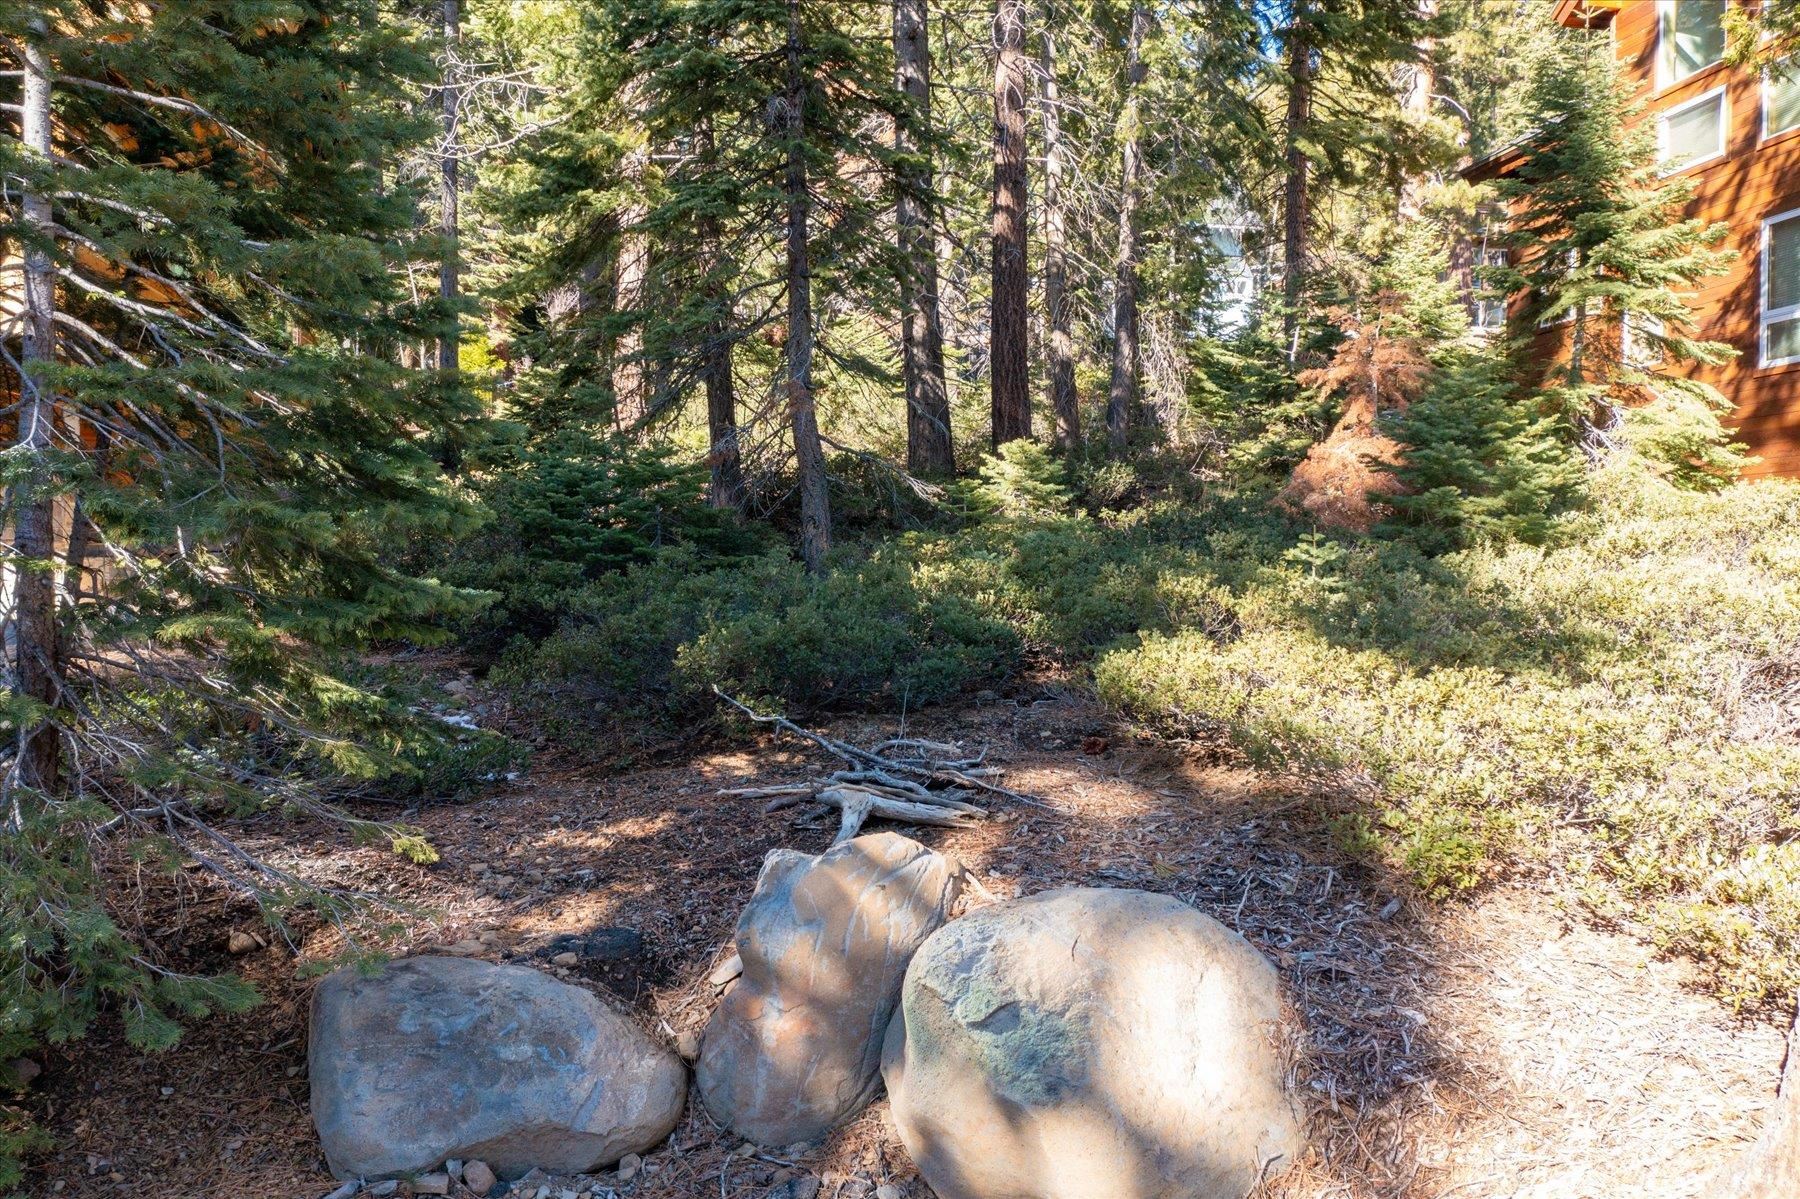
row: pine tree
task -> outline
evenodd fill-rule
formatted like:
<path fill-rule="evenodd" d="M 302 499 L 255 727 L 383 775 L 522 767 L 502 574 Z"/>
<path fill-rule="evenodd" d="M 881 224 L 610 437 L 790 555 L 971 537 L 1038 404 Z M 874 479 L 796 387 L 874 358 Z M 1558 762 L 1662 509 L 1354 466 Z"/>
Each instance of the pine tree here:
<path fill-rule="evenodd" d="M 1692 193 L 1691 180 L 1659 178 L 1653 130 L 1648 123 L 1634 121 L 1609 41 L 1571 36 L 1553 41 L 1530 82 L 1525 111 L 1536 133 L 1525 145 L 1520 168 L 1497 185 L 1514 212 L 1504 237 L 1515 265 L 1492 271 L 1492 283 L 1509 292 L 1527 288 L 1532 298 L 1526 317 L 1541 329 L 1566 324 L 1566 359 L 1549 369 L 1543 395 L 1591 454 L 1626 445 L 1672 480 L 1686 486 L 1710 486 L 1734 478 L 1744 459 L 1719 420 L 1730 404 L 1711 386 L 1665 373 L 1664 364 L 1716 364 L 1734 355 L 1729 346 L 1692 337 L 1688 295 L 1703 278 L 1723 272 L 1730 255 L 1717 249 L 1728 227 L 1679 216 Z"/>
<path fill-rule="evenodd" d="M 1027 181 L 1028 177 L 1026 99 L 1029 84 L 1025 51 L 1026 11 L 1024 0 L 998 0 L 993 23 L 995 42 L 991 302 L 989 346 L 992 446 L 996 449 L 1008 441 L 1031 436 L 1031 419 L 1028 338 Z"/>
<path fill-rule="evenodd" d="M 134 1044 L 163 1047 L 177 1036 L 176 1019 L 250 1002 L 241 983 L 178 975 L 120 929 L 88 858 L 93 843 L 115 838 L 150 843 L 152 861 L 195 860 L 275 913 L 310 893 L 293 878 L 239 850 L 211 819 L 281 807 L 375 831 L 327 804 L 333 785 L 396 770 L 397 708 L 333 671 L 335 658 L 377 637 L 435 636 L 434 618 L 473 607 L 475 597 L 397 571 L 384 548 L 468 527 L 469 512 L 449 497 L 425 446 L 468 416 L 464 397 L 435 373 L 402 371 L 391 352 L 436 338 L 448 315 L 436 300 L 409 301 L 404 268 L 435 269 L 435 248 L 414 238 L 415 196 L 386 184 L 377 164 L 430 134 L 417 103 L 433 69 L 427 48 L 382 18 L 374 0 L 324 0 L 275 6 L 216 0 L 121 8 L 61 0 L 0 4 L 0 57 L 25 79 L 20 134 L 0 139 L 0 170 L 8 178 L 5 236 L 25 242 L 24 337 L 7 333 L 0 386 L 19 400 L 0 541 L 16 583 L 5 640 L 16 649 L 0 704 L 13 744 L 0 799 L 0 1059 L 36 1039 L 78 1036 L 106 1002 L 120 1012 Z M 431 852 L 406 830 L 386 829 L 397 848 L 419 857 Z"/>
<path fill-rule="evenodd" d="M 1405 456 L 1395 471 L 1403 491 L 1385 498 L 1395 515 L 1383 531 L 1402 533 L 1431 553 L 1479 543 L 1518 540 L 1539 544 L 1548 536 L 1552 517 L 1578 498 L 1582 474 L 1580 462 L 1559 433 L 1557 418 L 1544 412 L 1536 396 L 1517 382 L 1515 367 L 1500 354 L 1464 351 L 1442 366 L 1423 395 L 1408 407 L 1391 429 Z"/>

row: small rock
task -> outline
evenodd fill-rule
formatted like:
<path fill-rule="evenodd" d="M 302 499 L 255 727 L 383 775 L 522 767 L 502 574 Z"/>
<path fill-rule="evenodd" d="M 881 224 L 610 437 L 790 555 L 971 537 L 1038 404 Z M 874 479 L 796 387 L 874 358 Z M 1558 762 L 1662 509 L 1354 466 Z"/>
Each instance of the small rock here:
<path fill-rule="evenodd" d="M 469 957 L 476 956 L 482 951 L 483 947 L 479 941 L 471 939 L 463 939 L 447 947 L 445 952 L 458 957 Z"/>
<path fill-rule="evenodd" d="M 767 1194 L 767 1199 L 816 1199 L 820 1189 L 820 1179 L 815 1176 L 808 1174 L 786 1180 L 772 1188 Z"/>
<path fill-rule="evenodd" d="M 391 1195 L 397 1190 L 399 1183 L 395 1180 L 390 1179 L 370 1185 L 367 1192 L 372 1196 L 383 1197 Z"/>
<path fill-rule="evenodd" d="M 360 1188 L 360 1181 L 352 1180 L 341 1185 L 336 1189 L 328 1194 L 324 1199 L 349 1199 L 357 1193 Z"/>
<path fill-rule="evenodd" d="M 756 1146 L 749 1142 L 745 1142 L 738 1147 L 734 1152 L 734 1156 L 741 1158 L 748 1158 L 754 1156 L 757 1150 Z"/>
<path fill-rule="evenodd" d="M 642 1159 L 637 1153 L 630 1153 L 621 1158 L 617 1166 L 617 1175 L 620 1183 L 628 1182 L 637 1175 L 642 1165 Z"/>
<path fill-rule="evenodd" d="M 501 939 L 501 935 L 496 931 L 492 930 L 482 932 L 478 938 L 481 944 L 492 946 L 500 943 Z"/>
<path fill-rule="evenodd" d="M 624 961 L 642 956 L 644 949 L 643 937 L 637 930 L 624 927 L 597 927 L 585 933 L 562 934 L 552 939 L 538 952 L 546 957 L 572 951 L 584 960 L 603 961 Z M 585 879 L 591 877 L 594 872 L 588 869 L 574 872 L 570 877 Z"/>
<path fill-rule="evenodd" d="M 235 930 L 230 933 L 227 946 L 229 953 L 235 956 L 240 956 L 254 951 L 260 948 L 260 944 L 256 938 L 248 933 L 239 930 Z"/>
<path fill-rule="evenodd" d="M 683 1059 L 691 1063 L 699 1057 L 701 1046 L 701 1038 L 699 1032 L 688 1030 L 678 1034 L 675 1043 L 676 1051 Z"/>
<path fill-rule="evenodd" d="M 172 1097 L 175 1093 L 175 1087 L 165 1086 L 158 1089 L 161 1097 Z"/>
<path fill-rule="evenodd" d="M 721 987 L 741 975 L 743 971 L 743 960 L 738 954 L 734 953 L 709 974 L 708 981 L 713 987 Z"/>
<path fill-rule="evenodd" d="M 553 965 L 564 967 L 571 967 L 577 964 L 580 956 L 571 950 L 554 955 L 551 959 Z"/>
<path fill-rule="evenodd" d="M 905 1193 L 901 1187 L 892 1183 L 884 1183 L 877 1187 L 875 1193 L 876 1199 L 904 1199 Z"/>
<path fill-rule="evenodd" d="M 468 683 L 460 679 L 453 679 L 443 684 L 443 689 L 447 692 L 454 695 L 466 695 L 470 689 Z"/>
<path fill-rule="evenodd" d="M 477 1160 L 466 1163 L 462 1171 L 462 1179 L 465 1185 L 478 1196 L 486 1196 L 498 1180 L 493 1171 L 483 1162 Z"/>
<path fill-rule="evenodd" d="M 462 1159 L 450 1158 L 444 1162 L 444 1170 L 454 1179 L 460 1174 L 463 1167 L 463 1163 Z"/>
<path fill-rule="evenodd" d="M 444 1196 L 450 1193 L 451 1180 L 448 1174 L 440 1172 L 422 1175 L 412 1180 L 411 1187 L 414 1194 Z"/>

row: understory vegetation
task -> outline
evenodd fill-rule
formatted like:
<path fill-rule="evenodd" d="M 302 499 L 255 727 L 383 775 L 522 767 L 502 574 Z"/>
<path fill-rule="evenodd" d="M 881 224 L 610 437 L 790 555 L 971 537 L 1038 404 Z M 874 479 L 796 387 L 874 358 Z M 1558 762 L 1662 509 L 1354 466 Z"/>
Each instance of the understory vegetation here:
<path fill-rule="evenodd" d="M 1086 689 L 1138 734 L 1282 776 L 1349 856 L 1436 903 L 1525 878 L 1700 963 L 1720 997 L 1748 1011 L 1800 1000 L 1800 484 L 1742 480 L 1752 460 L 1715 385 L 1745 347 L 1705 339 L 1695 304 L 1729 289 L 1731 227 L 1694 219 L 1695 178 L 1670 167 L 1612 39 L 1540 0 L 1442 5 L 1414 0 L 893 0 L 188 0 L 176 5 L 0 0 L 0 275 L 0 433 L 0 1194 L 17 1184 L 37 1135 L 26 1086 L 40 1052 L 115 1019 L 136 1048 L 168 1049 L 189 1020 L 258 1002 L 223 955 L 178 961 L 144 934 L 142 877 L 198 878 L 288 935 L 302 912 L 346 960 L 381 953 L 385 901 L 270 863 L 290 819 L 427 864 L 437 855 L 406 813 L 464 800 L 524 771 L 527 739 L 606 767 L 682 739 L 743 734 L 716 693 L 795 716 L 994 700 L 1046 679 Z M 1734 55 L 1789 55 L 1800 35 L 1783 5 L 1733 17 Z M 429 645 L 482 678 L 457 690 L 412 668 Z M 507 710 L 531 727 L 478 728 Z"/>
<path fill-rule="evenodd" d="M 1800 486 L 1763 482 L 1698 493 L 1671 486 L 1626 460 L 1593 475 L 1585 505 L 1545 525 L 1541 544 L 1501 539 L 1432 557 L 1406 537 L 1326 537 L 1269 511 L 1264 496 L 1218 488 L 1134 499 L 1125 510 L 1084 510 L 1053 459 L 1020 449 L 938 527 L 843 547 L 831 573 L 812 576 L 784 549 L 713 560 L 685 546 L 561 594 L 547 635 L 518 639 L 497 658 L 496 678 L 553 702 L 571 736 L 630 728 L 657 740 L 713 708 L 711 688 L 793 712 L 848 706 L 903 710 L 1004 683 L 1031 662 L 1067 667 L 1122 716 L 1148 730 L 1294 776 L 1315 793 L 1347 850 L 1379 860 L 1439 898 L 1519 875 L 1559 877 L 1597 916 L 1637 921 L 1666 946 L 1704 961 L 1722 995 L 1749 1007 L 1784 998 L 1800 986 L 1800 695 Z"/>

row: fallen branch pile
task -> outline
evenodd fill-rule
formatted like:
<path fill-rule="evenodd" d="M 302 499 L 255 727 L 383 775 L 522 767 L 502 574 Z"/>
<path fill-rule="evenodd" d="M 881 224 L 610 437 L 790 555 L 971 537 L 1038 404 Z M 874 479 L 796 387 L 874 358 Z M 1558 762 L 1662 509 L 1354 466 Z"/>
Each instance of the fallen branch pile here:
<path fill-rule="evenodd" d="M 766 813 L 813 801 L 838 809 L 842 820 L 834 844 L 853 838 L 871 815 L 904 823 L 946 827 L 966 827 L 986 814 L 985 809 L 970 801 L 982 794 L 1000 795 L 1024 804 L 1043 806 L 1040 799 L 1004 787 L 993 781 L 1004 772 L 985 763 L 986 750 L 972 756 L 961 746 L 915 738 L 893 738 L 867 749 L 802 727 L 779 715 L 762 715 L 715 687 L 715 694 L 754 722 L 770 725 L 815 744 L 845 763 L 847 768 L 804 783 L 721 790 L 721 795 L 767 800 Z"/>

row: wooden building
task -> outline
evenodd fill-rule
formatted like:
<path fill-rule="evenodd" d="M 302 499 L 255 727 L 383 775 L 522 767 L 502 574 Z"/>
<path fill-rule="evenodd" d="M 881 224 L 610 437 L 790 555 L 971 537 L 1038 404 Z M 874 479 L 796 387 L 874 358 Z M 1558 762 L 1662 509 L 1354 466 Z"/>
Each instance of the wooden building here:
<path fill-rule="evenodd" d="M 1747 474 L 1800 476 L 1800 71 L 1768 74 L 1725 64 L 1725 12 L 1731 0 L 1556 0 L 1555 14 L 1560 23 L 1608 36 L 1644 110 L 1641 119 L 1655 122 L 1665 175 L 1692 177 L 1696 189 L 1685 215 L 1730 226 L 1725 244 L 1739 255 L 1725 275 L 1708 280 L 1694 298 L 1695 335 L 1736 347 L 1740 356 L 1723 366 L 1670 365 L 1714 385 L 1734 403 L 1738 436 L 1759 458 Z M 1517 153 L 1503 150 L 1465 169 L 1465 176 L 1476 180 L 1504 175 L 1517 161 Z M 1504 316 L 1491 305 L 1476 309 L 1477 325 Z"/>

